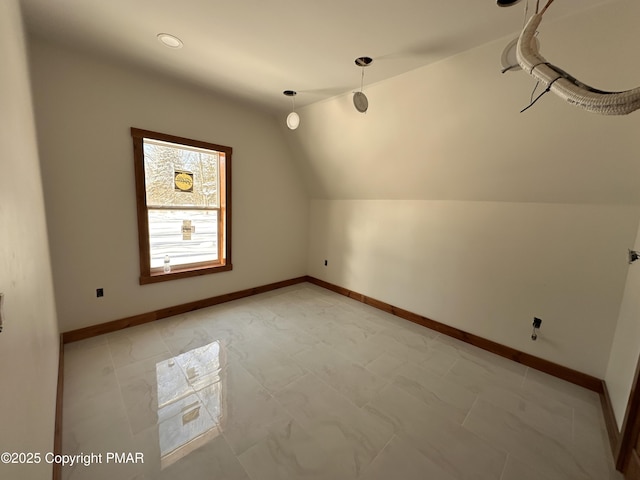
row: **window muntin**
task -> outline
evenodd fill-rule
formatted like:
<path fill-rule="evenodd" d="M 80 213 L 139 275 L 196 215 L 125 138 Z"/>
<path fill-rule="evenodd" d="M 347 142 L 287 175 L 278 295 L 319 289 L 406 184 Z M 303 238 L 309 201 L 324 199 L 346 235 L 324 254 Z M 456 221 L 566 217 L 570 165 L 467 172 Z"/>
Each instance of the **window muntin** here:
<path fill-rule="evenodd" d="M 232 149 L 228 147 L 132 128 L 136 174 L 141 275 L 140 280 L 142 284 L 231 269 L 229 240 L 230 236 L 230 164 Z M 165 259 L 169 259 L 170 271 L 165 270 Z"/>

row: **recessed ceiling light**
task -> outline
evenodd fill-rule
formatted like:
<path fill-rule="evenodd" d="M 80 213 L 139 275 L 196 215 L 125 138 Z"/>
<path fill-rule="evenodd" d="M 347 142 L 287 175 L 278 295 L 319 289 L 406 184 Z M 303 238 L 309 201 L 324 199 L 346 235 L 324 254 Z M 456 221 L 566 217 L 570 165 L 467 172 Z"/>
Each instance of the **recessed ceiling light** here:
<path fill-rule="evenodd" d="M 181 40 L 175 36 L 165 33 L 161 33 L 156 36 L 161 43 L 170 48 L 177 49 L 182 48 L 183 44 Z"/>

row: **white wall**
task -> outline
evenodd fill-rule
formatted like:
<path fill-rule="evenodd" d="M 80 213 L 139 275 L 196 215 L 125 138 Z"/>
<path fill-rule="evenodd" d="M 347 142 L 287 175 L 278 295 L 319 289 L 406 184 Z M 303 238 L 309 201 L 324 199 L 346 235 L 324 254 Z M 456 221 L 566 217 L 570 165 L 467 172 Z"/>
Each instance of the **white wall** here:
<path fill-rule="evenodd" d="M 66 331 L 299 276 L 306 274 L 308 198 L 281 133 L 270 115 L 162 77 L 59 48 L 34 39 L 31 51 L 36 116 L 42 160 L 58 313 L 62 330 Z M 129 127 L 141 128 L 233 147 L 232 186 L 232 248 L 234 269 L 230 272 L 140 286 L 132 139 Z M 95 289 L 104 288 L 105 297 L 96 299 Z M 160 50 L 158 54 L 177 53 Z"/>
<path fill-rule="evenodd" d="M 0 335 L 0 364 L 1 368 L 0 401 L 0 452 L 50 452 L 53 448 L 58 354 L 58 333 L 53 293 L 39 162 L 32 108 L 26 53 L 19 9 L 17 0 L 3 0 L 0 4 L 0 57 L 3 63 L 0 71 L 0 144 L 2 151 L 0 158 L 0 169 L 3 173 L 0 188 L 0 293 L 4 293 L 4 330 Z M 9 465 L 0 463 L 0 479 L 51 479 L 51 466 L 44 463 L 37 465 Z"/>
<path fill-rule="evenodd" d="M 512 36 L 375 85 L 365 86 L 370 106 L 365 116 L 354 111 L 350 94 L 300 109 L 301 127 L 289 138 L 304 166 L 312 196 L 309 274 L 600 378 L 604 378 L 627 273 L 626 250 L 633 244 L 638 226 L 640 126 L 640 112 L 616 118 L 591 114 L 548 94 L 524 114 L 518 111 L 527 105 L 535 82 L 523 71 L 500 74 L 500 57 Z M 546 14 L 539 35 L 542 55 L 586 83 L 602 89 L 619 90 L 635 87 L 640 83 L 640 64 L 627 60 L 635 57 L 640 34 L 635 22 L 640 16 L 640 2 L 621 0 L 563 19 L 555 18 L 553 6 Z M 543 318 L 542 334 L 536 344 L 529 339 L 533 315 Z"/>
<path fill-rule="evenodd" d="M 634 207 L 486 202 L 387 200 L 312 200 L 309 274 L 491 340 L 601 378 L 605 372 L 626 274 L 626 248 L 632 243 L 638 224 L 638 208 Z M 544 320 L 537 342 L 530 341 L 533 316 Z"/>
<path fill-rule="evenodd" d="M 620 429 L 623 423 L 627 404 L 640 354 L 640 266 L 636 263 L 629 267 L 624 293 L 606 374 L 605 379 L 618 425 Z M 635 250 L 640 250 L 640 229 L 633 247 L 629 247 Z"/>

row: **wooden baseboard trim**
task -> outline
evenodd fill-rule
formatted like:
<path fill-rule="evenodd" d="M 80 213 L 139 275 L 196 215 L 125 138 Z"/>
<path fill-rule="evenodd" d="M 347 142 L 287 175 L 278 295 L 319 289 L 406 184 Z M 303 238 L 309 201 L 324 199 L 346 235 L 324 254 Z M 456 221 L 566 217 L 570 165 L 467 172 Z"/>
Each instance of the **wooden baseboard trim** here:
<path fill-rule="evenodd" d="M 64 346 L 63 335 L 60 333 L 59 340 L 59 353 L 58 372 L 56 398 L 55 419 L 54 434 L 53 451 L 54 455 L 60 455 L 62 452 L 62 432 L 63 410 L 64 371 Z M 62 476 L 62 465 L 59 463 L 54 463 L 52 469 L 52 476 L 53 480 L 61 480 Z"/>
<path fill-rule="evenodd" d="M 65 344 L 120 330 L 180 314 L 251 296 L 308 281 L 308 276 L 303 276 L 248 289 L 221 295 L 200 300 L 141 314 L 87 327 L 62 333 L 63 341 Z"/>
<path fill-rule="evenodd" d="M 549 361 L 523 352 L 484 338 L 444 324 L 423 316 L 370 297 L 310 276 L 306 280 L 314 284 L 356 300 L 384 311 L 452 337 L 501 356 L 543 372 L 570 382 L 598 393 L 603 393 L 603 384 L 602 380 L 592 376 Z"/>
<path fill-rule="evenodd" d="M 606 383 L 603 379 L 602 384 L 602 391 L 600 394 L 600 400 L 610 445 L 614 459 L 615 459 L 618 451 L 621 435 L 617 425 L 611 400 Z"/>
<path fill-rule="evenodd" d="M 617 451 L 615 456 L 616 462 L 616 467 L 619 471 L 623 471 L 628 467 L 631 460 L 630 456 L 640 436 L 640 403 L 640 394 L 638 391 L 640 388 L 640 361 L 638 361 L 635 372 L 622 426 Z M 636 478 L 630 476 L 627 478 Z"/>

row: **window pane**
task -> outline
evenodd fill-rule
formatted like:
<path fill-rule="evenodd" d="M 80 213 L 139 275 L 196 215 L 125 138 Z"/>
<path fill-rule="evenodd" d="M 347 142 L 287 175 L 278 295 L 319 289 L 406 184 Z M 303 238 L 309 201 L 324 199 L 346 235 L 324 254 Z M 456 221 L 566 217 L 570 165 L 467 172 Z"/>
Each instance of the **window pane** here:
<path fill-rule="evenodd" d="M 171 267 L 193 263 L 218 261 L 217 231 L 218 227 L 218 210 L 201 211 L 187 210 L 148 210 L 151 268 L 163 267 L 166 254 L 170 259 Z"/>
<path fill-rule="evenodd" d="M 219 152 L 193 147 L 185 147 L 180 145 L 144 138 L 144 163 L 147 206 L 194 206 L 208 208 L 219 208 L 218 169 Z"/>

